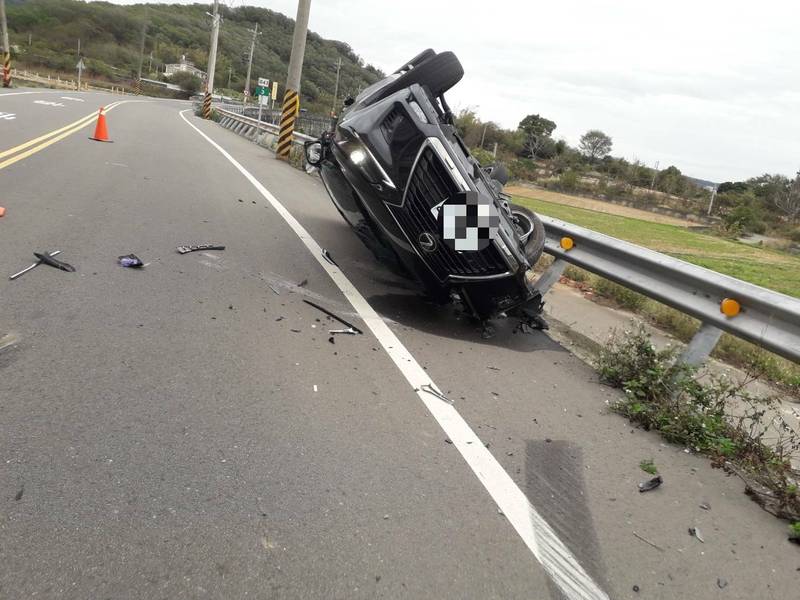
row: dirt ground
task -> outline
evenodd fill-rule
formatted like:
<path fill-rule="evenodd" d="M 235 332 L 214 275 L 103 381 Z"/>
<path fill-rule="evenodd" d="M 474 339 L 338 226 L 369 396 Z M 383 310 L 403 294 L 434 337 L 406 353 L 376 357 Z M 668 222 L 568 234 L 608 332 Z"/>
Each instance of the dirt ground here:
<path fill-rule="evenodd" d="M 633 208 L 593 199 L 565 194 L 541 189 L 536 189 L 515 185 L 505 187 L 504 191 L 509 194 L 536 199 L 609 214 L 633 218 L 646 221 L 685 227 L 696 226 L 697 224 L 690 221 Z"/>

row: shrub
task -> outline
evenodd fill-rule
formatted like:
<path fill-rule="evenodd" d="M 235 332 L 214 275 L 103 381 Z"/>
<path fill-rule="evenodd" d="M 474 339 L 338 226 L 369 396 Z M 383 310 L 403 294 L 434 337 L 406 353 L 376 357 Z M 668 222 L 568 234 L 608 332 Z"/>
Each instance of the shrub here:
<path fill-rule="evenodd" d="M 570 169 L 563 172 L 559 177 L 558 182 L 558 186 L 562 189 L 566 191 L 574 191 L 578 186 L 578 174 L 574 170 Z"/>
<path fill-rule="evenodd" d="M 612 409 L 648 430 L 657 430 L 669 441 L 708 455 L 744 480 L 747 485 L 746 492 L 766 510 L 779 517 L 800 521 L 800 498 L 798 494 L 798 472 L 791 466 L 800 449 L 800 437 L 783 418 L 774 399 L 754 397 L 745 390 L 751 379 L 736 384 L 724 376 L 707 375 L 702 384 L 696 370 L 678 360 L 675 349 L 656 350 L 644 328 L 615 334 L 601 350 L 595 365 L 602 380 L 623 390 L 624 396 L 613 405 Z"/>

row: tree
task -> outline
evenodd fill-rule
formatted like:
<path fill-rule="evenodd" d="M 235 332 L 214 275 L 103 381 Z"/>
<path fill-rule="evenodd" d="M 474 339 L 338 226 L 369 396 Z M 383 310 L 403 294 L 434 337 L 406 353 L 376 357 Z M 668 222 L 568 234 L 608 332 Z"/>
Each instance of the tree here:
<path fill-rule="evenodd" d="M 532 159 L 536 159 L 545 146 L 549 146 L 548 141 L 552 142 L 550 137 L 557 126 L 554 122 L 537 114 L 532 114 L 525 117 L 520 123 L 518 128 L 524 133 L 524 150 Z M 551 156 L 555 154 L 555 148 L 553 144 Z"/>
<path fill-rule="evenodd" d="M 795 179 L 788 187 L 778 191 L 773 197 L 773 204 L 787 216 L 790 222 L 794 222 L 800 219 L 800 171 L 798 171 Z"/>
<path fill-rule="evenodd" d="M 582 153 L 592 162 L 609 154 L 612 147 L 612 138 L 599 130 L 589 130 L 581 137 L 579 146 Z"/>
<path fill-rule="evenodd" d="M 196 93 L 200 90 L 202 83 L 199 78 L 191 73 L 183 71 L 177 71 L 171 78 L 171 82 L 181 87 L 187 94 L 191 95 Z"/>

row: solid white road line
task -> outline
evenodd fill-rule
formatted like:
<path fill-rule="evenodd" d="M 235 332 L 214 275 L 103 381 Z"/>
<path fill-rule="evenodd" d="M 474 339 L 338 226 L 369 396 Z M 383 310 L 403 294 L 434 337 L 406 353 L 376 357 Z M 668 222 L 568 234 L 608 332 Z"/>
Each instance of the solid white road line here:
<path fill-rule="evenodd" d="M 320 246 L 284 206 L 249 172 L 225 150 L 186 118 L 186 110 L 180 112 L 181 118 L 216 149 L 242 174 L 285 220 L 352 305 L 375 336 L 486 489 L 527 546 L 568 600 L 609 600 L 607 596 L 584 570 L 572 554 L 519 488 L 452 405 L 423 390 L 423 386 L 430 386 L 441 394 L 439 389 L 384 321 L 372 308 L 339 268 L 325 260 Z"/>

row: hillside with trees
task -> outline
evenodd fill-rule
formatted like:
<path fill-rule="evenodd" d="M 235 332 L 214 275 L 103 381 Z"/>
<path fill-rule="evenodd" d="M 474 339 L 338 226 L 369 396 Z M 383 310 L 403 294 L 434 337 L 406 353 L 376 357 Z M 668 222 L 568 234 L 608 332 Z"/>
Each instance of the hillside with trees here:
<path fill-rule="evenodd" d="M 146 26 L 142 77 L 161 80 L 165 64 L 179 62 L 183 56 L 204 72 L 207 67 L 211 19 L 206 13 L 209 9 L 209 2 L 189 5 L 143 4 L 124 6 L 101 2 L 88 3 L 76 0 L 7 0 L 7 13 L 13 62 L 17 68 L 73 75 L 78 58 L 77 47 L 79 38 L 88 77 L 129 85 L 137 75 L 141 53 L 142 30 Z M 248 6 L 232 8 L 221 4 L 222 21 L 214 88 L 225 93 L 244 90 L 252 27 L 258 22 L 260 32 L 254 53 L 251 86 L 259 76 L 283 83 L 287 74 L 294 20 L 271 10 Z M 382 77 L 379 70 L 367 64 L 344 42 L 327 40 L 309 31 L 301 87 L 303 106 L 316 113 L 327 114 L 331 109 L 336 76 L 336 60 L 342 59 L 339 98 L 355 93 Z"/>

